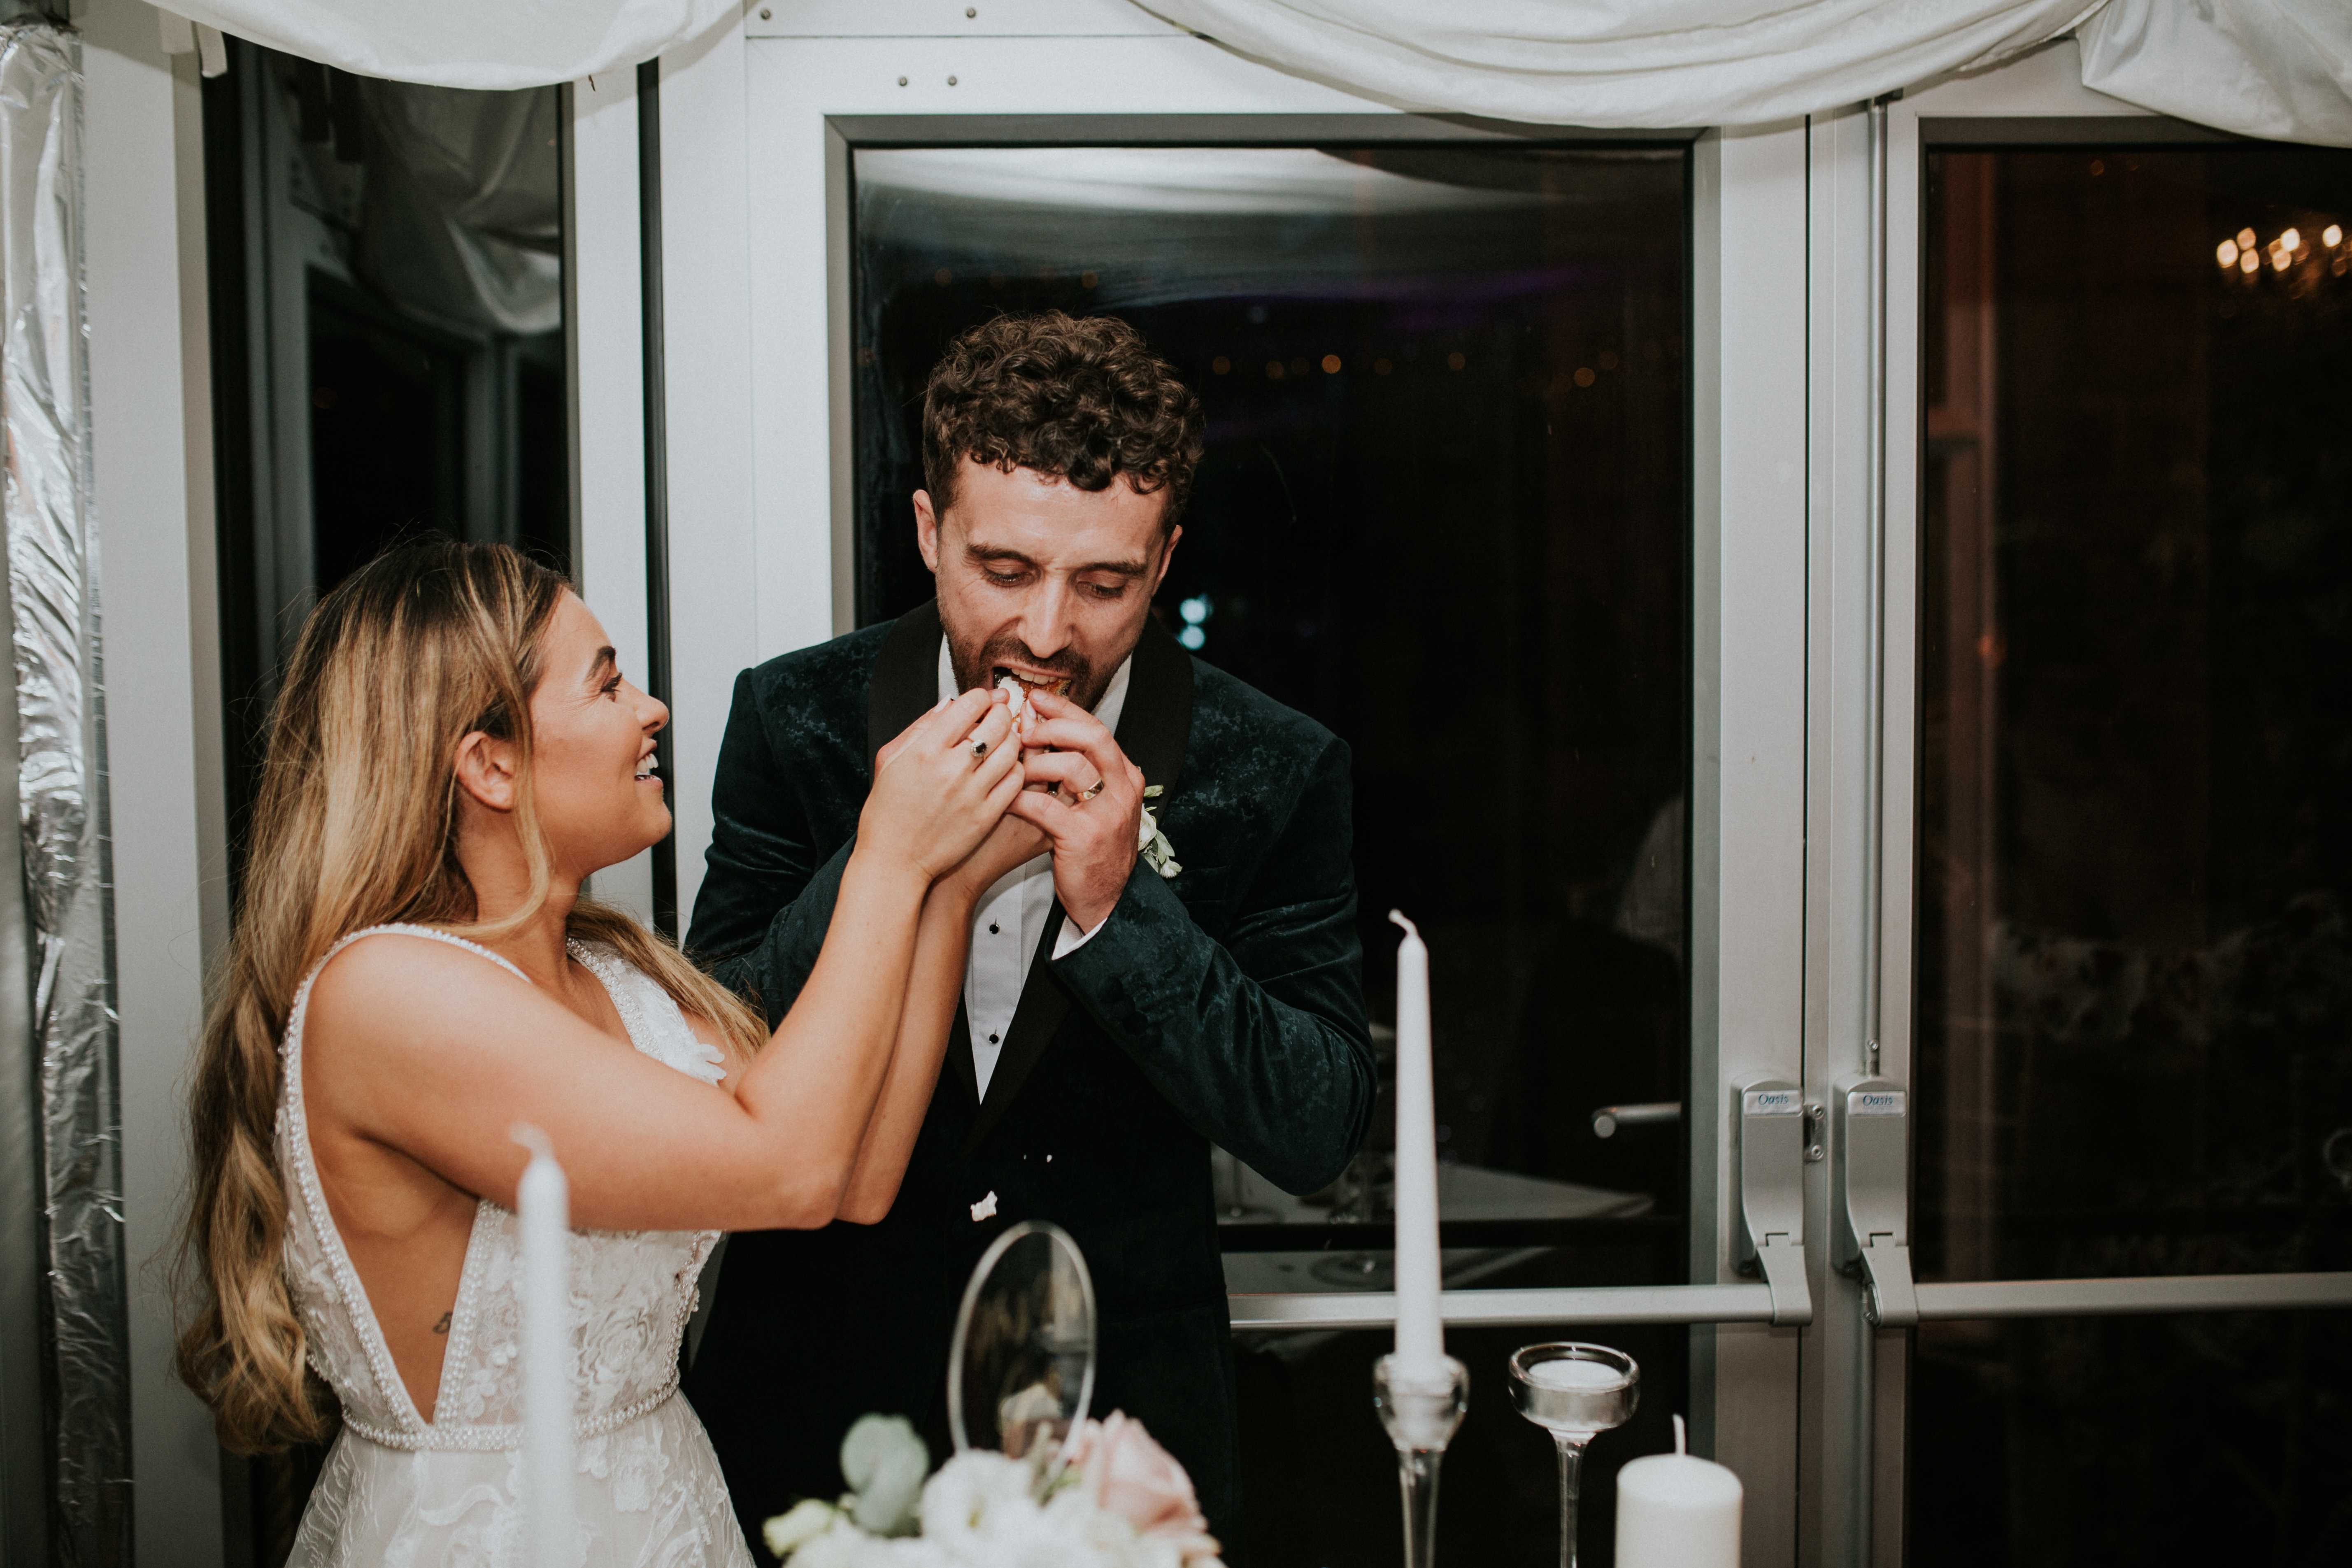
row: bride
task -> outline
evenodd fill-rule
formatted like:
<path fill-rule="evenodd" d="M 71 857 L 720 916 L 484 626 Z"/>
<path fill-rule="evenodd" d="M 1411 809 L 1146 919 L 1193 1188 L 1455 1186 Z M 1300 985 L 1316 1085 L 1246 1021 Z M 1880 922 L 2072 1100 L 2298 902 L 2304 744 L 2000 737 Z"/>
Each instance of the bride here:
<path fill-rule="evenodd" d="M 971 692 L 923 717 L 882 752 L 820 963 L 773 1034 L 722 988 L 623 915 L 581 899 L 583 879 L 658 842 L 671 824 L 650 760 L 667 710 L 625 679 L 601 626 L 560 576 L 500 546 L 433 543 L 384 555 L 326 595 L 305 626 L 275 706 L 228 974 L 205 1034 L 192 1094 L 195 1179 L 182 1245 L 197 1299 L 177 1359 L 232 1449 L 258 1452 L 341 1428 L 301 1523 L 292 1564 L 509 1564 L 523 1561 L 520 1475 L 516 1122 L 544 1129 L 570 1179 L 579 1553 L 587 1565 L 749 1564 L 713 1453 L 677 1389 L 677 1355 L 699 1271 L 719 1231 L 877 1221 L 892 1205 L 938 1074 L 961 987 L 972 902 L 994 879 L 1043 848 L 1035 831 L 1003 812 L 1022 781 L 1001 693 Z"/>

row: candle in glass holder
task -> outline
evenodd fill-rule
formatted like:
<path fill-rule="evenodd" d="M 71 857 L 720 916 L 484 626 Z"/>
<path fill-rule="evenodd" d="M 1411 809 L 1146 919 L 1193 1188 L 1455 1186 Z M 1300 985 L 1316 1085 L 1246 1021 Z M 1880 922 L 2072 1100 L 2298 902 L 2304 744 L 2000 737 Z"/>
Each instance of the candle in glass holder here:
<path fill-rule="evenodd" d="M 1528 1368 L 1527 1374 L 1529 1381 L 1541 1387 L 1553 1389 L 1605 1391 L 1623 1384 L 1627 1380 L 1622 1371 L 1601 1363 L 1576 1359 L 1562 1358 L 1537 1363 Z"/>
<path fill-rule="evenodd" d="M 1394 1191 L 1394 1274 L 1397 1302 L 1395 1352 L 1400 1371 L 1414 1378 L 1440 1379 L 1447 1375 L 1440 1305 L 1442 1276 L 1439 1252 L 1433 1092 L 1427 950 L 1413 923 L 1392 909 L 1389 919 L 1406 931 L 1397 957 Z"/>
<path fill-rule="evenodd" d="M 1743 1485 L 1729 1468 L 1686 1453 L 1683 1417 L 1675 1415 L 1675 1453 L 1646 1456 L 1629 1462 L 1619 1471 L 1615 1561 L 1619 1568 L 1738 1568 Z"/>

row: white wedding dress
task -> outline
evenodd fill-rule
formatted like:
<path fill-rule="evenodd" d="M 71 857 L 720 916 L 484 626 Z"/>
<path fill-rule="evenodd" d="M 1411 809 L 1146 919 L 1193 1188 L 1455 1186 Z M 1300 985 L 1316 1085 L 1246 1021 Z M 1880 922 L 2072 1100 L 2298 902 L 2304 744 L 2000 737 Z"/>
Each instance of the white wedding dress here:
<path fill-rule="evenodd" d="M 520 1499 L 519 1235 L 514 1213 L 485 1198 L 478 1203 L 445 1348 L 433 1422 L 423 1421 L 407 1394 L 326 1204 L 310 1145 L 301 1092 L 300 1032 L 316 967 L 297 995 L 287 1033 L 276 1148 L 290 1206 L 284 1259 L 313 1366 L 340 1397 L 343 1422 L 302 1520 L 289 1568 L 524 1568 L 529 1560 Z M 579 1568 L 751 1568 L 718 1462 L 698 1417 L 677 1394 L 679 1346 L 717 1232 L 574 1232 L 570 1242 L 578 1474 L 575 1489 Z M 572 954 L 603 982 L 639 1052 L 707 1082 L 719 1082 L 720 1053 L 695 1037 L 667 993 L 609 949 L 574 942 Z M 384 931 L 448 942 L 513 969 L 487 950 L 425 927 L 385 925 L 349 936 L 333 950 Z"/>

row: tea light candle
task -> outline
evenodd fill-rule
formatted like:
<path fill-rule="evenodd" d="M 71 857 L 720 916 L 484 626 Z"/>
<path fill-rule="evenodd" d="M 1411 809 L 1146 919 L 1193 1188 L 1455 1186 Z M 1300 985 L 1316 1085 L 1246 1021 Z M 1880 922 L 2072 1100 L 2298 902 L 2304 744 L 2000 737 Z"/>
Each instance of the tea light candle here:
<path fill-rule="evenodd" d="M 1571 1358 L 1560 1358 L 1538 1363 L 1528 1368 L 1528 1380 L 1539 1387 L 1559 1390 L 1582 1390 L 1602 1392 L 1623 1386 L 1627 1380 L 1622 1371 L 1602 1363 Z"/>
<path fill-rule="evenodd" d="M 574 1466 L 572 1362 L 569 1318 L 568 1184 L 544 1131 L 518 1122 L 511 1136 L 533 1152 L 519 1184 L 517 1205 L 522 1285 L 520 1338 L 526 1515 L 535 1568 L 570 1568 L 576 1560 L 572 1489 Z"/>
<path fill-rule="evenodd" d="M 1675 1453 L 1643 1457 L 1629 1462 L 1619 1472 L 1615 1556 L 1618 1568 L 1738 1568 L 1743 1485 L 1729 1468 L 1685 1452 L 1685 1436 L 1683 1417 L 1675 1415 Z"/>

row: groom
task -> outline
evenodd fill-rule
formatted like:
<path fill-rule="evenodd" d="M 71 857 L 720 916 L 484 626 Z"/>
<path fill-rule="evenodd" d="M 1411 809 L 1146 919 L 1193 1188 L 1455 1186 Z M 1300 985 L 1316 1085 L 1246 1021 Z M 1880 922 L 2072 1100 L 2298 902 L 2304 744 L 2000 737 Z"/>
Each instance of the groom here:
<path fill-rule="evenodd" d="M 714 783 L 715 830 L 689 937 L 696 956 L 779 1019 L 814 964 L 878 748 L 942 698 L 1014 674 L 1041 696 L 1029 780 L 1014 810 L 1042 828 L 1049 852 L 1005 877 L 977 908 L 960 1017 L 897 1204 L 879 1224 L 733 1236 L 719 1297 L 686 1386 L 717 1447 L 748 1536 L 797 1497 L 837 1495 L 841 1435 L 869 1410 L 909 1415 L 945 1458 L 945 1364 L 955 1312 L 973 1263 L 1006 1226 L 1033 1217 L 1060 1224 L 1083 1248 L 1097 1295 L 1099 1367 L 1091 1409 L 1137 1416 L 1190 1471 L 1213 1532 L 1239 1533 L 1234 1373 L 1208 1157 L 1213 1142 L 1293 1193 L 1336 1178 L 1362 1140 L 1376 1094 L 1355 921 L 1348 748 L 1320 726 L 1183 652 L 1150 615 L 1203 442 L 1197 398 L 1124 322 L 1054 314 L 992 320 L 951 342 L 927 387 L 916 531 L 938 597 L 900 617 L 771 661 L 739 677 Z M 1136 849 L 1145 785 L 1180 869 L 1163 878 Z"/>

